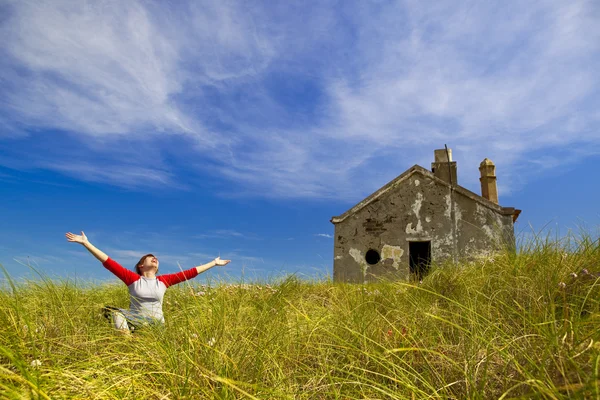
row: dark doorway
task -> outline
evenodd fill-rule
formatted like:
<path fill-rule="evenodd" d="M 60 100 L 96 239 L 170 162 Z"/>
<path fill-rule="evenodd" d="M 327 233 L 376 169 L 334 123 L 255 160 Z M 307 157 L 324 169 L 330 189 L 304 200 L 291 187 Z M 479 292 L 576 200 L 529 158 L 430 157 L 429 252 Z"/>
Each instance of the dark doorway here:
<path fill-rule="evenodd" d="M 420 282 L 427 273 L 428 273 L 431 262 L 431 241 L 416 241 L 414 242 L 409 242 L 409 251 L 410 273 Z"/>

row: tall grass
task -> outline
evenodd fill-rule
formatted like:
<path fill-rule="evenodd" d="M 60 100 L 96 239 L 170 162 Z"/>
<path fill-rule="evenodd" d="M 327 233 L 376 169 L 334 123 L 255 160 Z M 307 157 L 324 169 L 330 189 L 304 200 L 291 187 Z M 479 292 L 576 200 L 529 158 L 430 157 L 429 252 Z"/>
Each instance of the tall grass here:
<path fill-rule="evenodd" d="M 9 282 L 0 291 L 0 396 L 4 398 L 147 398 L 151 399 L 208 398 L 310 399 L 533 398 L 600 398 L 600 279 L 581 271 L 600 272 L 600 247 L 598 241 L 584 235 L 565 242 L 536 238 L 516 254 L 508 252 L 470 264 L 436 266 L 421 284 L 390 282 L 362 285 L 302 281 L 292 276 L 268 283 L 199 285 L 193 282 L 168 289 L 165 299 L 166 326 L 138 331 L 129 337 L 112 330 L 99 311 L 106 303 L 126 307 L 129 296 L 123 284 L 85 285 L 75 282 L 44 279 L 16 284 Z"/>

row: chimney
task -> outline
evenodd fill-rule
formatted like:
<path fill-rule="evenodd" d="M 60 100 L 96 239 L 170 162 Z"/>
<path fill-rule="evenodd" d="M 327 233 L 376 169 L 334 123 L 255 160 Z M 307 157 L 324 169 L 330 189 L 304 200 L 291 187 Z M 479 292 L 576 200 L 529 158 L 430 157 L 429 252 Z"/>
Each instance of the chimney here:
<path fill-rule="evenodd" d="M 498 204 L 498 196 L 496 180 L 495 171 L 495 166 L 492 161 L 487 158 L 485 158 L 480 164 L 479 170 L 481 175 L 480 179 L 481 185 L 482 197 L 483 197 L 497 204 Z"/>
<path fill-rule="evenodd" d="M 452 160 L 452 153 L 451 149 L 445 150 L 447 149 L 439 149 L 434 151 L 434 161 L 431 165 L 431 169 L 435 176 L 445 181 L 454 185 L 457 185 L 457 163 Z"/>

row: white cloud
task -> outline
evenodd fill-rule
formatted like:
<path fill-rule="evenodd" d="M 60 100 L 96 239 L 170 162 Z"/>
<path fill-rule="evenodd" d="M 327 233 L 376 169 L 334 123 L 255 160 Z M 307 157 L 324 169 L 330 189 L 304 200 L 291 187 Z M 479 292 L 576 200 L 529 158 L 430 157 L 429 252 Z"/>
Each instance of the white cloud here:
<path fill-rule="evenodd" d="M 327 58 L 342 72 L 334 76 L 327 68 L 321 77 L 327 96 L 325 118 L 307 129 L 275 130 L 264 136 L 265 130 L 247 133 L 258 143 L 257 151 L 235 151 L 234 162 L 223 165 L 218 173 L 247 186 L 248 191 L 274 197 L 354 197 L 374 190 L 415 163 L 428 167 L 433 158 L 432 151 L 448 142 L 459 162 L 459 182 L 478 190 L 478 163 L 487 156 L 497 164 L 501 196 L 519 188 L 530 176 L 540 173 L 540 169 L 531 167 L 542 153 L 568 148 L 569 152 L 553 159 L 554 168 L 576 161 L 583 155 L 599 155 L 600 120 L 594 106 L 599 100 L 599 79 L 591 65 L 599 67 L 600 27 L 594 23 L 599 8 L 592 2 L 560 3 L 545 2 L 537 4 L 523 3 L 496 5 L 481 3 L 462 6 L 447 5 L 399 4 L 374 15 L 369 7 L 353 14 L 358 41 L 345 43 L 359 61 L 357 75 L 338 66 L 335 59 Z M 542 163 L 540 168 L 549 168 L 550 164 Z"/>
<path fill-rule="evenodd" d="M 63 173 L 86 181 L 95 182 L 107 182 L 119 186 L 130 188 L 143 188 L 149 186 L 167 185 L 173 187 L 179 186 L 182 190 L 185 186 L 172 182 L 172 174 L 161 170 L 133 165 L 122 165 L 118 166 L 106 165 L 99 169 L 97 165 L 89 163 L 54 162 L 43 165 L 48 169 L 58 171 Z"/>
<path fill-rule="evenodd" d="M 247 239 L 251 239 L 256 240 L 260 239 L 256 235 L 252 233 L 246 234 L 239 232 L 235 230 L 227 229 L 218 229 L 220 230 L 209 231 L 209 232 L 193 236 L 193 238 L 200 239 L 226 239 L 230 238 Z"/>
<path fill-rule="evenodd" d="M 175 98 L 191 94 L 184 89 L 191 84 L 202 90 L 198 83 L 207 83 L 242 76 L 269 63 L 269 44 L 259 34 L 248 35 L 250 21 L 244 19 L 238 8 L 192 3 L 176 11 L 159 9 L 160 5 L 139 2 L 85 3 L 69 1 L 25 2 L 10 3 L 8 15 L 0 29 L 4 39 L 1 50 L 7 58 L 2 67 L 10 84 L 4 94 L 4 111 L 16 117 L 14 122 L 33 127 L 54 128 L 100 138 L 126 137 L 147 140 L 148 135 L 182 134 L 204 148 L 222 144 L 228 140 L 207 130 L 200 119 L 190 115 Z"/>
<path fill-rule="evenodd" d="M 20 264 L 26 266 L 31 266 L 37 268 L 50 264 L 55 265 L 62 263 L 64 263 L 64 259 L 60 257 L 51 255 L 35 255 L 18 255 L 13 257 L 14 260 Z"/>
<path fill-rule="evenodd" d="M 12 7 L 12 15 L 2 28 L 3 36 L 8 39 L 4 49 L 20 65 L 29 69 L 31 76 L 19 79 L 16 91 L 8 95 L 9 106 L 21 115 L 26 124 L 40 124 L 93 135 L 112 134 L 128 134 L 140 125 L 154 124 L 158 127 L 182 127 L 178 113 L 168 102 L 169 95 L 180 91 L 180 82 L 171 78 L 175 73 L 176 51 L 152 24 L 146 11 L 138 4 L 127 2 L 118 7 L 104 7 L 100 5 L 71 2 L 20 2 Z"/>
<path fill-rule="evenodd" d="M 374 190 L 416 163 L 428 168 L 433 150 L 449 144 L 459 165 L 459 183 L 477 189 L 478 163 L 487 156 L 496 163 L 501 196 L 525 183 L 533 175 L 600 154 L 600 115 L 596 106 L 600 100 L 600 31 L 598 2 L 584 0 L 568 2 L 435 2 L 345 3 L 342 10 L 325 1 L 307 7 L 292 3 L 262 4 L 195 2 L 166 9 L 163 3 L 136 2 L 86 3 L 64 1 L 11 3 L 0 28 L 4 40 L 0 46 L 2 80 L 0 121 L 6 140 L 18 140 L 18 134 L 48 128 L 70 132 L 70 138 L 84 144 L 82 158 L 70 164 L 46 156 L 31 162 L 38 167 L 56 170 L 80 179 L 136 188 L 158 185 L 188 189 L 181 175 L 163 155 L 185 160 L 185 173 L 210 174 L 235 182 L 235 190 L 222 190 L 228 196 L 307 197 L 356 199 Z M 153 152 L 152 163 L 131 157 L 141 145 Z"/>
<path fill-rule="evenodd" d="M 333 238 L 333 236 L 329 234 L 320 233 L 318 234 L 313 235 L 315 236 L 329 238 Z"/>
<path fill-rule="evenodd" d="M 137 261 L 144 255 L 149 253 L 143 251 L 127 249 L 120 249 L 108 248 L 107 253 L 111 258 L 115 259 L 119 258 L 128 259 L 134 259 Z"/>

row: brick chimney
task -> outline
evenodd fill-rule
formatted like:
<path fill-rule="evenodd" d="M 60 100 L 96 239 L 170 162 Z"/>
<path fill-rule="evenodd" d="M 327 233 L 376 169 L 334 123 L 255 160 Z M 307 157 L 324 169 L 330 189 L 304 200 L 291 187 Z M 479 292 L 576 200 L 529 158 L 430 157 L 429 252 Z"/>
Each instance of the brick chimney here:
<path fill-rule="evenodd" d="M 485 158 L 480 164 L 479 170 L 481 175 L 480 179 L 481 185 L 482 197 L 483 197 L 497 204 L 498 204 L 498 196 L 496 179 L 495 170 L 495 166 L 492 161 L 487 158 Z"/>
<path fill-rule="evenodd" d="M 457 185 L 457 163 L 452 160 L 452 153 L 451 149 L 445 150 L 447 149 L 439 149 L 434 151 L 434 161 L 431 165 L 431 169 L 435 176 L 441 179 L 454 185 Z"/>

